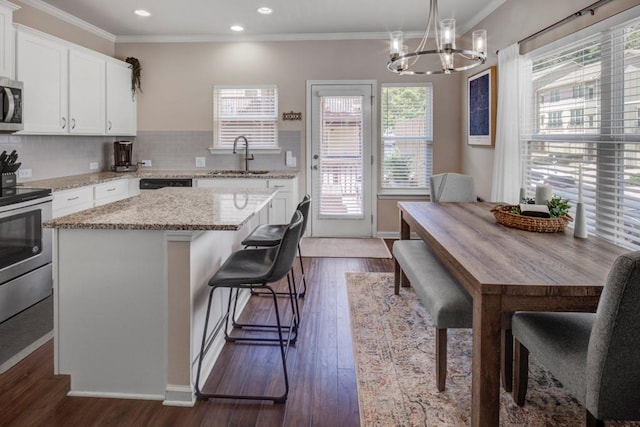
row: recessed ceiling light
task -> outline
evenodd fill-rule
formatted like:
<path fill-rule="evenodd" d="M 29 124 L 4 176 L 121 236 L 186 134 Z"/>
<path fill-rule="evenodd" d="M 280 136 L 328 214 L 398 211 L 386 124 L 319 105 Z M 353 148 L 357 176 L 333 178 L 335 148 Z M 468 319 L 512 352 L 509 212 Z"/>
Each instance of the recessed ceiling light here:
<path fill-rule="evenodd" d="M 148 17 L 152 14 L 148 11 L 143 9 L 137 9 L 136 11 L 135 9 L 133 13 L 139 16 L 144 17 Z"/>
<path fill-rule="evenodd" d="M 239 32 L 244 31 L 244 28 L 242 26 L 238 25 L 233 25 L 229 28 L 233 31 Z"/>
<path fill-rule="evenodd" d="M 267 7 L 261 7 L 257 9 L 257 12 L 261 14 L 266 15 L 270 14 L 274 11 L 271 8 Z"/>

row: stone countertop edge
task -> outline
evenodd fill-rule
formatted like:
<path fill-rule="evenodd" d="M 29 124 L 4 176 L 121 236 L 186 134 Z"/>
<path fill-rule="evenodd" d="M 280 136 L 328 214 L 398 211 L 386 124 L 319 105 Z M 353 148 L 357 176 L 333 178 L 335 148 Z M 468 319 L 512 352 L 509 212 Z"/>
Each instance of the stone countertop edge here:
<path fill-rule="evenodd" d="M 300 170 L 276 170 L 270 171 L 264 174 L 252 174 L 246 175 L 226 170 L 222 171 L 212 170 L 139 170 L 135 172 L 99 172 L 23 182 L 18 184 L 23 187 L 40 188 L 50 188 L 53 192 L 71 189 L 113 181 L 126 178 L 181 178 L 204 179 L 223 179 L 227 178 L 250 179 L 293 179 L 299 175 Z"/>
<path fill-rule="evenodd" d="M 168 187 L 68 215 L 50 220 L 43 223 L 44 228 L 63 229 L 108 230 L 188 231 L 236 231 L 246 224 L 256 213 L 263 209 L 279 190 L 275 189 L 237 189 L 233 190 L 209 188 L 174 188 Z M 252 199 L 253 208 L 243 213 L 244 208 L 238 209 L 238 215 L 232 220 L 223 220 L 217 218 L 216 201 L 225 198 L 228 203 L 239 192 Z M 215 207 L 207 211 L 210 206 Z"/>

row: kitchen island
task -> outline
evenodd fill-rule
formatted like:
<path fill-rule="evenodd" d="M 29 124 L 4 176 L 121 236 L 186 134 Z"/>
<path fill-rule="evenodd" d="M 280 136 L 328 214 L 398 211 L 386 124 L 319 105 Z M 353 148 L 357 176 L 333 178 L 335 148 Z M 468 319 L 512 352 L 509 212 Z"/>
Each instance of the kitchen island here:
<path fill-rule="evenodd" d="M 45 222 L 45 226 L 54 229 L 54 369 L 56 374 L 68 374 L 71 378 L 71 389 L 68 395 L 162 400 L 167 405 L 190 406 L 194 403 L 195 372 L 206 308 L 208 280 L 255 226 L 266 221 L 266 207 L 278 190 L 261 189 L 165 188 Z M 223 344 L 223 339 L 214 340 L 203 366 L 203 373 L 207 377 Z M 222 316 L 225 295 L 221 292 L 213 307 L 211 325 Z M 249 295 L 245 294 L 242 299 L 243 307 Z"/>

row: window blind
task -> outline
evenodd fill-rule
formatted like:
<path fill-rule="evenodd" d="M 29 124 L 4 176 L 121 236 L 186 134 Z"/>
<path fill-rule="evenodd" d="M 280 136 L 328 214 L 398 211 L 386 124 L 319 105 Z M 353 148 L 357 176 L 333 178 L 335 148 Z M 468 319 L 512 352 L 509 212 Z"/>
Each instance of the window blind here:
<path fill-rule="evenodd" d="M 432 108 L 432 88 L 431 83 L 426 84 L 400 85 L 383 85 L 381 91 L 381 136 L 382 169 L 381 189 L 407 193 L 415 192 L 426 193 L 428 189 L 428 179 L 432 172 L 432 143 L 433 139 Z"/>
<path fill-rule="evenodd" d="M 544 54 L 531 53 L 532 67 L 532 109 L 534 116 L 529 129 L 524 129 L 521 141 L 524 174 L 523 181 L 529 197 L 533 196 L 537 184 L 546 183 L 552 185 L 556 194 L 569 200 L 572 206 L 576 204 L 581 170 L 583 194 L 589 232 L 603 237 L 617 244 L 634 249 L 640 249 L 640 124 L 638 120 L 640 108 L 640 19 L 634 19 Z"/>
<path fill-rule="evenodd" d="M 270 148 L 277 147 L 277 133 L 278 111 L 277 86 L 272 85 L 265 86 L 214 86 L 214 146 L 221 148 L 231 148 L 234 140 L 237 136 L 244 135 L 249 141 L 251 148 Z"/>

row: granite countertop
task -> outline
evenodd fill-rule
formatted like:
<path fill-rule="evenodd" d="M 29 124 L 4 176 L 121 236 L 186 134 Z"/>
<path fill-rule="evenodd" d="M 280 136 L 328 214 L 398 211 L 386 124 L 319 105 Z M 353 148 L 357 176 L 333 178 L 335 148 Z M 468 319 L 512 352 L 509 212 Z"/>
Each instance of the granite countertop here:
<path fill-rule="evenodd" d="M 187 231 L 206 230 L 238 230 L 271 200 L 277 189 L 226 189 L 204 188 L 175 188 L 167 187 L 115 202 L 51 220 L 42 224 L 47 228 L 72 229 L 162 230 L 183 230 Z"/>
<path fill-rule="evenodd" d="M 258 171 L 244 175 L 241 171 L 200 169 L 192 170 L 155 170 L 143 169 L 135 172 L 100 172 L 24 182 L 20 184 L 25 187 L 42 188 L 51 188 L 54 192 L 107 182 L 125 178 L 189 178 L 198 179 L 209 178 L 218 179 L 229 178 L 252 179 L 292 179 L 298 176 L 299 170 L 280 170 Z M 267 172 L 265 173 L 255 173 L 257 172 Z"/>

